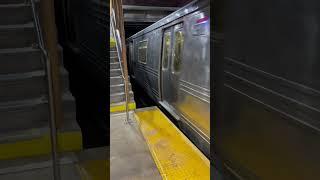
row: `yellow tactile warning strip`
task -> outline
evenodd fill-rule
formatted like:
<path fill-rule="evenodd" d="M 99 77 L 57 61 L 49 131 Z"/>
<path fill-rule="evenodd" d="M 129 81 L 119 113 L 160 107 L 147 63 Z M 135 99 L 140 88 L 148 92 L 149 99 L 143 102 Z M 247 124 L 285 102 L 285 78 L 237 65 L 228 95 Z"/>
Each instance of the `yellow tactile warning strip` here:
<path fill-rule="evenodd" d="M 153 108 L 139 109 L 135 111 L 135 117 L 139 124 L 140 129 L 149 147 L 150 151 L 163 179 L 174 180 L 203 180 L 210 179 L 210 165 L 209 161 L 184 135 L 158 108 L 154 107 Z"/>
<path fill-rule="evenodd" d="M 37 138 L 9 143 L 0 144 L 0 160 L 8 159 L 12 159 L 25 157 L 29 157 L 41 155 L 46 155 L 51 153 L 51 151 L 50 136 L 47 134 Z M 80 131 L 75 131 L 77 132 L 60 132 L 58 135 L 58 149 L 60 152 L 75 151 L 80 151 L 82 148 L 82 137 Z"/>
<path fill-rule="evenodd" d="M 126 108 L 125 104 L 116 105 L 112 105 L 111 103 L 110 108 L 110 113 L 121 112 L 125 111 Z M 135 102 L 132 102 L 128 104 L 129 110 L 133 110 L 136 109 L 136 106 Z"/>

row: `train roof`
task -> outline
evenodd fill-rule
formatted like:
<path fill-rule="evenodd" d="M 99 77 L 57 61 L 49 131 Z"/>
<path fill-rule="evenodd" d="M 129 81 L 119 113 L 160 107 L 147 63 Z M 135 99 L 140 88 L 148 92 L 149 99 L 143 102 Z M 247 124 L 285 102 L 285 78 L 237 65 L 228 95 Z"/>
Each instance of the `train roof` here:
<path fill-rule="evenodd" d="M 193 12 L 209 4 L 209 0 L 195 0 L 174 12 L 156 22 L 151 25 L 140 31 L 128 38 L 127 37 L 127 41 L 131 41 L 130 40 L 138 37 L 151 31 L 167 24 L 175 20 Z"/>

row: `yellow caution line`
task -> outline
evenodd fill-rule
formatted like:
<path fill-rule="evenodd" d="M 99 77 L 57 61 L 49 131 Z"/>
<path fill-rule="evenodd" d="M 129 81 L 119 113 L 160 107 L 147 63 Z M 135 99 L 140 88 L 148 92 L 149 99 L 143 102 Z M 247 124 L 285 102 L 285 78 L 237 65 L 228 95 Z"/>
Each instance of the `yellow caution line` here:
<path fill-rule="evenodd" d="M 110 47 L 115 47 L 116 46 L 116 42 L 114 38 L 110 38 Z"/>
<path fill-rule="evenodd" d="M 186 179 L 203 180 L 210 179 L 210 162 L 184 135 L 157 107 L 149 109 L 141 110 L 135 110 L 135 117 L 138 122 L 141 131 L 148 145 L 150 151 L 163 179 L 175 180 Z"/>
<path fill-rule="evenodd" d="M 121 112 L 125 111 L 126 109 L 126 108 L 125 104 L 116 105 L 112 105 L 111 103 L 110 108 L 110 113 Z M 133 110 L 136 109 L 136 105 L 135 102 L 132 102 L 128 104 L 128 106 L 129 110 Z"/>
<path fill-rule="evenodd" d="M 58 148 L 59 152 L 63 152 L 78 151 L 82 150 L 82 135 L 80 131 L 72 131 L 68 132 L 62 132 L 58 133 Z"/>
<path fill-rule="evenodd" d="M 0 160 L 9 159 L 13 159 L 25 157 L 29 157 L 42 155 L 46 155 L 51 153 L 51 144 L 50 137 L 48 134 L 41 137 L 29 140 L 19 141 L 14 142 L 12 143 L 8 143 L 0 144 Z M 80 151 L 82 148 L 82 139 L 81 132 L 77 131 L 79 132 L 60 132 L 58 135 L 58 151 L 60 152 L 75 151 Z"/>

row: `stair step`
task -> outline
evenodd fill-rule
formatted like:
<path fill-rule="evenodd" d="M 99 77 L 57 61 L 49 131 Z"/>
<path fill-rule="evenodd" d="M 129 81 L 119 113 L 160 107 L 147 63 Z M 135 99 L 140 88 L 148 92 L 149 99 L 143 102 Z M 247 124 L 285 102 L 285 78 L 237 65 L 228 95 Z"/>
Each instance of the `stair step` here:
<path fill-rule="evenodd" d="M 110 72 L 110 77 L 119 76 L 123 75 L 122 74 L 121 69 L 111 69 Z"/>
<path fill-rule="evenodd" d="M 110 56 L 110 63 L 112 63 L 119 62 L 119 61 L 118 57 L 114 56 Z"/>
<path fill-rule="evenodd" d="M 120 76 L 116 76 L 118 77 L 110 77 L 110 86 L 114 85 L 123 84 L 124 84 L 124 81 L 122 77 Z"/>
<path fill-rule="evenodd" d="M 125 101 L 125 93 L 124 92 L 120 93 L 110 94 L 110 102 L 111 104 L 116 103 L 122 102 Z M 133 92 L 131 90 L 129 93 L 130 98 L 130 102 L 133 102 L 134 100 Z"/>
<path fill-rule="evenodd" d="M 10 143 L 20 141 L 29 140 L 33 139 L 38 138 L 47 134 L 51 132 L 50 131 L 49 124 L 48 125 L 41 127 L 29 129 L 18 131 L 13 131 L 5 133 L 1 133 L 0 138 L 0 144 Z"/>
<path fill-rule="evenodd" d="M 9 101 L 15 101 L 23 99 L 30 99 L 38 97 L 47 94 L 47 82 L 46 78 L 45 73 L 44 71 L 35 71 L 33 72 L 23 73 L 19 74 L 15 74 L 1 75 L 0 78 L 0 102 Z"/>
<path fill-rule="evenodd" d="M 118 93 L 126 91 L 125 90 L 124 84 L 117 84 L 119 85 L 114 85 L 110 86 L 110 93 L 113 94 Z M 129 90 L 131 91 L 132 90 L 131 83 L 129 83 Z"/>
<path fill-rule="evenodd" d="M 115 47 L 110 47 L 110 51 L 117 51 L 116 47 L 114 46 Z"/>
<path fill-rule="evenodd" d="M 113 76 L 115 77 L 110 77 L 110 86 L 114 85 L 123 84 L 124 84 L 124 80 L 122 76 Z M 128 77 L 129 81 L 130 84 L 130 77 Z"/>
<path fill-rule="evenodd" d="M 49 115 L 48 111 L 49 107 L 44 98 L 37 98 L 39 99 L 34 99 L 22 101 L 3 103 L 0 104 L 0 113 L 1 121 L 0 132 L 7 133 L 16 131 L 20 131 L 28 129 L 43 127 L 48 125 L 48 119 Z"/>
<path fill-rule="evenodd" d="M 113 62 L 115 63 L 110 63 L 110 70 L 115 69 L 120 69 L 120 63 L 118 62 Z"/>
<path fill-rule="evenodd" d="M 33 71 L 33 72 L 14 74 L 12 74 L 0 75 L 0 102 L 15 101 L 17 101 L 25 99 L 31 99 L 48 94 L 47 88 L 48 86 L 47 82 L 47 78 L 45 74 L 45 71 Z M 67 91 L 69 87 L 68 77 L 66 73 L 62 73 L 61 76 L 61 88 L 63 92 Z"/>
<path fill-rule="evenodd" d="M 110 51 L 110 57 L 118 57 L 118 52 L 116 51 Z"/>
<path fill-rule="evenodd" d="M 63 113 L 64 111 L 63 118 L 64 118 L 63 125 L 61 128 L 61 131 L 72 130 L 79 130 L 79 127 L 76 121 L 76 111 L 75 100 L 73 96 L 72 96 L 70 92 L 65 92 L 63 95 L 62 100 L 63 98 L 63 105 L 62 103 L 63 109 Z"/>
<path fill-rule="evenodd" d="M 0 103 L 0 114 L 1 120 L 0 133 L 12 133 L 16 131 L 20 131 L 37 128 L 48 126 L 49 120 L 49 108 L 48 101 L 46 97 L 42 97 L 38 98 L 19 101 Z M 75 112 L 74 99 L 70 98 L 68 94 L 63 94 L 63 101 L 64 121 L 75 121 Z"/>
<path fill-rule="evenodd" d="M 29 24 L 15 25 L 0 25 L 0 49 L 19 48 L 28 47 L 32 47 L 36 42 L 36 37 L 33 23 L 27 23 Z"/>
<path fill-rule="evenodd" d="M 25 47 L 27 48 L 7 49 L 0 49 L 0 75 L 3 74 L 20 73 L 24 73 L 32 71 L 40 70 L 44 68 L 44 66 L 41 59 L 41 52 L 39 49 L 35 49 L 30 47 Z"/>
<path fill-rule="evenodd" d="M 18 4 L 1 4 L 0 2 L 0 25 L 6 25 L 19 24 L 23 24 L 34 21 L 33 20 L 32 11 L 31 5 L 28 5 L 24 3 Z"/>

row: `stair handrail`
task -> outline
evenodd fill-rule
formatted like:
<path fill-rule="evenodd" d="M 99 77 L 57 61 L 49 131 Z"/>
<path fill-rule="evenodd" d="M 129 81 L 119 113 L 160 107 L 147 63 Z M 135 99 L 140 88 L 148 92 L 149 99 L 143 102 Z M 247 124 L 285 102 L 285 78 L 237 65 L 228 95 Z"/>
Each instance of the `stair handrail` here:
<path fill-rule="evenodd" d="M 129 99 L 128 90 L 128 79 L 125 74 L 124 70 L 122 66 L 122 61 L 126 61 L 125 60 L 122 54 L 123 52 L 123 47 L 122 49 L 123 44 L 121 42 L 121 36 L 119 31 L 116 27 L 116 23 L 115 12 L 113 8 L 111 6 L 111 24 L 112 32 L 115 38 L 116 46 L 118 54 L 118 58 L 120 66 L 122 76 L 124 80 L 125 94 L 125 101 L 126 119 L 126 123 L 129 123 L 129 114 L 128 109 L 129 111 L 128 104 Z"/>
<path fill-rule="evenodd" d="M 44 64 L 46 65 L 46 71 L 48 83 L 48 87 L 49 99 L 48 98 L 49 103 L 50 123 L 50 128 L 51 146 L 51 150 L 53 161 L 52 160 L 53 166 L 53 174 L 54 180 L 61 180 L 59 162 L 57 148 L 57 139 L 56 118 L 55 109 L 54 105 L 53 88 L 52 80 L 51 71 L 48 53 L 44 47 L 44 43 L 40 25 L 39 18 L 36 8 L 35 0 L 30 0 L 31 5 L 32 9 L 32 13 L 35 27 L 37 35 L 38 43 L 40 49 L 43 55 L 45 60 Z"/>
<path fill-rule="evenodd" d="M 119 30 L 115 28 L 115 20 L 114 15 L 114 11 L 112 8 L 111 17 L 111 27 L 113 35 L 115 39 L 116 46 L 118 57 L 119 62 L 121 71 L 121 76 L 125 79 L 121 61 L 122 57 L 122 49 L 121 45 L 120 36 Z"/>
<path fill-rule="evenodd" d="M 39 47 L 43 54 L 47 57 L 48 54 L 44 47 L 44 43 L 42 35 L 41 28 L 38 15 L 36 11 L 35 2 L 35 0 L 30 0 L 32 8 L 32 10 L 33 18 L 36 30 L 38 42 Z"/>

